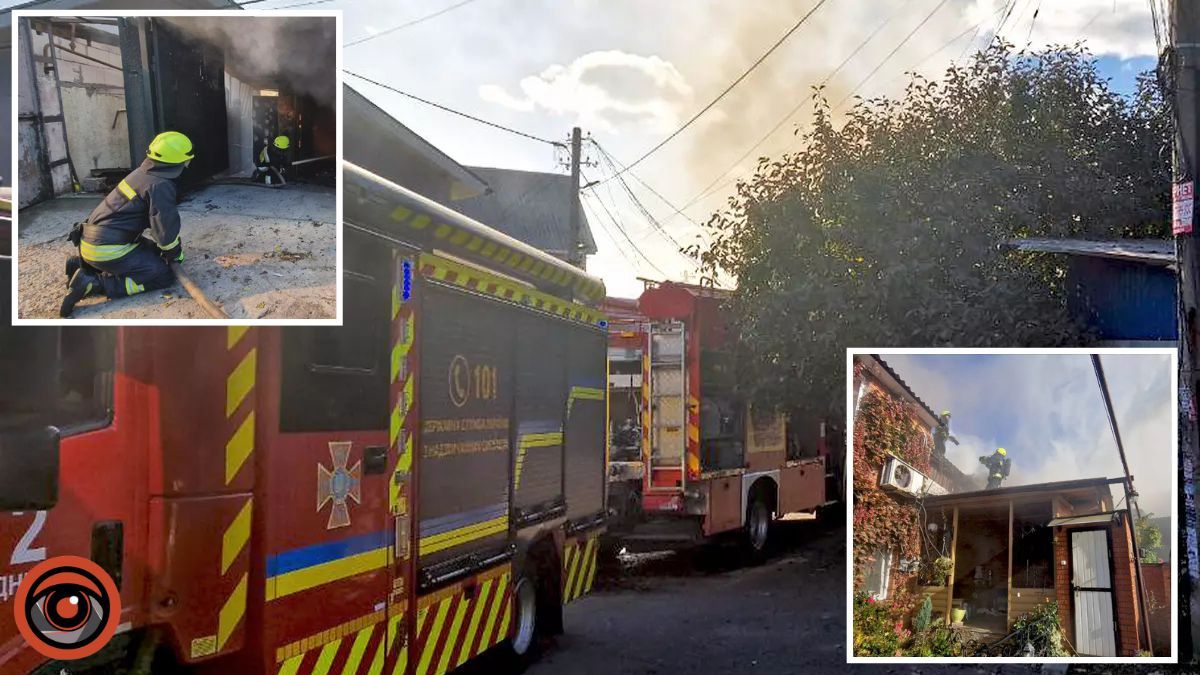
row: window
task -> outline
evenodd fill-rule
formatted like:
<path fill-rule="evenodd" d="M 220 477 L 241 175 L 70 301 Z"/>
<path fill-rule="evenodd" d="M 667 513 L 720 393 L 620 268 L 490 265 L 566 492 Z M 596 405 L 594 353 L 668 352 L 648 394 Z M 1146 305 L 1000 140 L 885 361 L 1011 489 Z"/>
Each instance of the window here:
<path fill-rule="evenodd" d="M 326 328 L 293 327 L 283 330 L 281 411 L 280 431 L 333 431 L 387 429 L 389 363 L 387 359 L 390 325 L 390 249 L 375 242 L 365 243 L 366 236 L 347 228 L 345 261 L 359 270 L 345 269 L 343 326 Z"/>
<path fill-rule="evenodd" d="M 873 552 L 867 560 L 864 578 L 864 590 L 872 597 L 878 600 L 885 600 L 888 596 L 888 592 L 893 554 L 892 550 L 884 550 L 880 549 Z"/>
<path fill-rule="evenodd" d="M 5 345 L 0 355 L 0 381 L 21 384 L 0 390 L 0 430 L 30 430 L 54 425 L 65 435 L 106 426 L 111 420 L 116 339 L 114 329 L 93 327 L 49 328 L 14 328 L 6 326 L 0 329 L 0 344 Z"/>

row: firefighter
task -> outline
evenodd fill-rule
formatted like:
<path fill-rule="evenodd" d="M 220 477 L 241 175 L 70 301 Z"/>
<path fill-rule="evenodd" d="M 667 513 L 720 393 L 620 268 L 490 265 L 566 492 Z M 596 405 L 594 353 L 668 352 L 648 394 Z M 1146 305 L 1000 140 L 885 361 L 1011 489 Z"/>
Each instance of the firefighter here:
<path fill-rule="evenodd" d="M 991 456 L 981 456 L 979 460 L 987 469 L 989 473 L 986 489 L 995 489 L 1000 487 L 1000 483 L 1009 475 L 1011 461 L 1007 456 L 1006 448 L 1000 447 Z"/>
<path fill-rule="evenodd" d="M 184 256 L 180 235 L 181 222 L 177 206 L 177 181 L 194 156 L 192 143 L 183 133 L 168 130 L 156 136 L 149 145 L 146 158 L 140 166 L 122 180 L 89 215 L 86 221 L 77 223 L 69 239 L 79 247 L 79 254 L 67 260 L 68 292 L 60 307 L 60 317 L 69 317 L 78 301 L 90 295 L 102 294 L 113 300 L 172 285 L 173 279 L 170 262 L 183 262 Z M 142 232 L 149 228 L 154 241 L 142 237 Z"/>
<path fill-rule="evenodd" d="M 266 184 L 287 184 L 283 174 L 291 167 L 289 152 L 290 144 L 289 136 L 281 135 L 274 138 L 273 143 L 265 144 L 256 157 L 256 168 L 252 176 L 252 180 L 260 180 Z"/>
<path fill-rule="evenodd" d="M 939 420 L 939 425 L 934 429 L 935 456 L 945 456 L 947 439 L 948 440 L 959 446 L 959 440 L 950 433 L 950 421 L 951 413 L 947 410 L 942 410 Z"/>

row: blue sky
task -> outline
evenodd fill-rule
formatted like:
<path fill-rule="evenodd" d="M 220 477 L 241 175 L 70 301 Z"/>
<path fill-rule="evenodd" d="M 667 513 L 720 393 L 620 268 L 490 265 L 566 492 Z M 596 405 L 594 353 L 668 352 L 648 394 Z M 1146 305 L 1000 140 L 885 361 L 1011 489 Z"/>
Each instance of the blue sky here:
<path fill-rule="evenodd" d="M 952 413 L 952 431 L 962 444 L 948 448 L 947 456 L 960 468 L 971 474 L 979 470 L 978 457 L 1004 446 L 1013 462 L 1007 486 L 1094 477 L 1119 477 L 1123 472 L 1089 355 L 1078 354 L 924 355 L 883 355 L 913 390 L 937 412 L 948 408 Z M 1169 356 L 1149 354 L 1106 354 L 1101 357 L 1121 434 L 1140 499 L 1141 510 L 1163 515 L 1169 514 L 1173 446 L 1170 440 L 1174 414 L 1171 402 Z"/>
<path fill-rule="evenodd" d="M 564 141 L 577 123 L 621 161 L 631 162 L 668 135 L 737 77 L 818 0 L 471 0 L 467 4 L 415 25 L 346 48 L 343 62 L 346 69 L 463 111 L 546 138 Z M 807 119 L 807 105 L 744 161 L 735 161 L 836 69 L 875 29 L 880 30 L 826 86 L 827 97 L 835 102 L 852 90 L 870 96 L 900 92 L 911 69 L 936 78 L 951 61 L 986 44 L 999 27 L 1007 0 L 839 0 L 827 0 L 799 31 L 697 123 L 633 171 L 679 207 L 715 183 L 719 187 L 684 210 L 690 220 L 703 223 L 733 192 L 732 179 L 750 175 L 760 155 L 775 157 L 794 147 L 795 122 Z M 1148 3 L 1143 0 L 1016 0 L 1000 35 L 1020 47 L 1085 41 L 1119 89 L 1130 90 L 1135 72 L 1151 66 L 1156 50 Z M 696 269 L 630 205 L 618 185 L 609 183 L 585 197 L 585 207 L 601 251 L 589 260 L 589 270 L 605 278 L 611 295 L 635 296 L 643 287 L 637 276 L 696 280 Z M 346 81 L 459 162 L 469 165 L 566 172 L 552 148 L 455 117 L 349 76 Z M 459 4 L 462 0 L 335 0 L 296 9 L 342 9 L 346 42 L 371 36 Z M 630 186 L 677 242 L 695 242 L 698 229 L 631 179 Z M 654 265 L 636 257 L 602 214 L 601 201 L 611 209 Z M 303 0 L 269 0 L 249 6 L 255 9 L 283 8 Z M 592 181 L 607 173 L 603 167 L 587 167 L 584 175 Z M 867 79 L 893 47 L 896 53 Z M 928 17 L 908 42 L 903 40 Z"/>

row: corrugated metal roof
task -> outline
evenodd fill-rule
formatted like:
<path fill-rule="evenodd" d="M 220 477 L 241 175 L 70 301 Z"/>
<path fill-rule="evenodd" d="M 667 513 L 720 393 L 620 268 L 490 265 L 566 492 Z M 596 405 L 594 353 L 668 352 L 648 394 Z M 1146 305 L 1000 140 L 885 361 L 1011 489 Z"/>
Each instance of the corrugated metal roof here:
<path fill-rule="evenodd" d="M 1176 261 L 1175 247 L 1173 240 L 1153 240 L 1149 239 L 1106 241 L 1071 239 L 1028 238 L 1008 240 L 1005 245 L 1017 250 L 1035 252 L 1059 253 L 1073 255 L 1118 259 L 1159 266 L 1173 266 Z"/>
<path fill-rule="evenodd" d="M 472 172 L 488 184 L 491 192 L 457 202 L 454 208 L 465 214 L 530 245 L 564 259 L 569 248 L 569 212 L 566 205 L 570 203 L 572 188 L 570 176 L 561 174 L 494 168 L 468 167 Z M 585 214 L 579 206 L 580 238 L 586 253 L 595 253 L 597 249 Z"/>
<path fill-rule="evenodd" d="M 1055 493 L 1080 489 L 1093 488 L 1100 490 L 1109 491 L 1108 485 L 1115 483 L 1122 483 L 1125 479 L 1092 478 L 1013 486 L 928 497 L 926 502 L 933 503 L 956 501 L 978 497 L 988 497 L 1005 496 L 1017 494 L 1042 492 Z"/>

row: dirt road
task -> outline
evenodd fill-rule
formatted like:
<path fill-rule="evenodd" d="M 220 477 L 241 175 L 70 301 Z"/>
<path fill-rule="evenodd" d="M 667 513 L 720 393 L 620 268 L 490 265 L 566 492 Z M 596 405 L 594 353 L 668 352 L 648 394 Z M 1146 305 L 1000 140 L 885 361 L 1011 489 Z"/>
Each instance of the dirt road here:
<path fill-rule="evenodd" d="M 212 300 L 222 305 L 231 318 L 303 319 L 336 318 L 336 203 L 332 189 L 300 184 L 279 190 L 233 185 L 211 185 L 191 194 L 180 205 L 187 272 Z M 58 306 L 65 291 L 64 261 L 74 250 L 64 236 L 74 222 L 85 218 L 101 197 L 63 197 L 20 210 L 18 226 L 18 299 L 21 318 L 57 318 Z M 83 319 L 179 319 L 208 317 L 180 285 L 112 302 L 92 297 L 81 303 L 73 316 Z"/>

